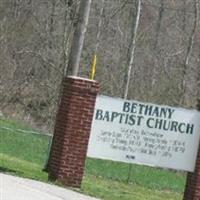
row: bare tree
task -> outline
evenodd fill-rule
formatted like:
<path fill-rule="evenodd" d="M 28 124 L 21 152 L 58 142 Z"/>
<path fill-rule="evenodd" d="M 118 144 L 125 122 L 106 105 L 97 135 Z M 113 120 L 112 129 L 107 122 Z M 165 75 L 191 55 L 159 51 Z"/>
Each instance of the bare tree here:
<path fill-rule="evenodd" d="M 199 19 L 199 0 L 194 0 L 194 18 L 194 25 L 191 32 L 189 39 L 189 42 L 187 48 L 186 56 L 184 61 L 184 65 L 182 71 L 182 76 L 181 87 L 182 95 L 180 101 L 180 103 L 181 105 L 185 103 L 186 94 L 186 83 L 187 71 L 189 67 L 189 63 L 191 56 L 193 48 L 195 35 L 198 27 Z"/>
<path fill-rule="evenodd" d="M 82 77 L 88 77 L 91 58 L 98 48 L 98 66 L 95 78 L 101 83 L 101 92 L 106 95 L 115 96 L 124 96 L 125 87 L 128 83 L 128 98 L 154 102 L 175 106 L 179 105 L 191 107 L 200 93 L 199 80 L 199 48 L 200 36 L 196 27 L 195 32 L 193 22 L 198 20 L 194 13 L 193 5 L 197 5 L 197 1 L 191 0 L 178 0 L 174 1 L 154 0 L 141 1 L 142 5 L 142 16 L 140 20 L 140 29 L 137 33 L 135 45 L 133 39 L 137 5 L 133 8 L 132 4 L 138 1 L 123 0 L 101 0 L 91 3 L 91 15 L 84 44 L 84 49 L 81 58 L 81 64 L 83 70 L 79 70 Z M 46 126 L 48 132 L 50 122 L 55 113 L 60 91 L 61 81 L 66 74 L 74 32 L 80 22 L 77 14 L 80 6 L 80 0 L 45 0 L 41 1 L 25 0 L 14 0 L 10 1 L 2 1 L 0 5 L 1 14 L 0 21 L 0 46 L 1 50 L 0 57 L 0 110 L 8 116 L 14 116 L 21 119 L 30 119 L 30 122 L 36 125 Z M 131 53 L 135 54 L 134 44 L 137 50 L 137 54 L 131 62 Z M 130 84 L 126 81 L 130 75 Z M 102 1 L 106 4 L 102 7 Z M 103 16 L 101 13 L 103 8 Z"/>
<path fill-rule="evenodd" d="M 64 11 L 62 27 L 63 27 L 62 36 L 62 47 L 61 51 L 59 68 L 62 69 L 63 73 L 63 76 L 65 76 L 67 72 L 67 60 L 69 56 L 69 54 L 70 40 L 72 39 L 72 35 L 74 31 L 74 26 L 76 19 L 76 10 L 78 6 L 72 1 L 74 0 L 64 0 L 64 5 L 65 11 Z"/>
<path fill-rule="evenodd" d="M 136 9 L 135 22 L 134 22 L 132 35 L 130 49 L 129 47 L 128 64 L 127 73 L 124 78 L 125 91 L 124 92 L 124 99 L 127 99 L 128 95 L 129 87 L 131 76 L 131 74 L 134 62 L 135 53 L 136 45 L 136 41 L 138 29 L 140 20 L 141 8 L 141 0 L 136 0 Z M 127 182 L 129 182 L 131 174 L 132 166 L 130 163 L 128 171 Z"/>
<path fill-rule="evenodd" d="M 164 0 L 160 0 L 160 4 L 159 13 L 156 29 L 156 33 L 154 47 L 156 49 L 159 39 L 160 31 L 163 17 L 164 11 Z"/>
<path fill-rule="evenodd" d="M 183 19 L 182 30 L 185 31 L 186 27 L 186 0 L 183 0 Z"/>
<path fill-rule="evenodd" d="M 133 25 L 133 29 L 132 36 L 129 49 L 128 61 L 128 65 L 126 74 L 124 78 L 124 93 L 123 97 L 126 99 L 127 99 L 129 87 L 131 76 L 131 74 L 134 62 L 135 53 L 136 45 L 136 41 L 138 29 L 139 25 L 141 9 L 141 0 L 136 0 L 136 14 L 135 21 Z"/>

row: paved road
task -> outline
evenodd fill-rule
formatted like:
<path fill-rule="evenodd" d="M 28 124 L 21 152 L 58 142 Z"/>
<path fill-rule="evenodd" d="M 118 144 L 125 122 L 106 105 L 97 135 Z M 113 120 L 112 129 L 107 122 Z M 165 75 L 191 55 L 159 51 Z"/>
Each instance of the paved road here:
<path fill-rule="evenodd" d="M 11 176 L 0 173 L 0 200 L 97 200 L 97 199 L 80 194 L 73 191 L 56 186 L 36 181 Z"/>

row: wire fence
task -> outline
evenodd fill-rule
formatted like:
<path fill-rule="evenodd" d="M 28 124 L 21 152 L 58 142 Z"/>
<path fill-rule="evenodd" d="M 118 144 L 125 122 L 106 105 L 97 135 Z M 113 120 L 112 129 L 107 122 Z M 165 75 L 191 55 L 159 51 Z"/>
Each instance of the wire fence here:
<path fill-rule="evenodd" d="M 9 160 L 17 159 L 15 160 L 17 160 L 15 164 L 20 166 L 18 167 L 15 166 L 15 169 L 18 168 L 21 170 L 21 163 L 26 162 L 31 163 L 28 165 L 37 165 L 42 169 L 44 168 L 48 160 L 49 153 L 52 139 L 52 134 L 42 133 L 41 131 L 37 131 L 26 125 L 22 123 L 7 119 L 3 118 L 0 118 L 0 147 L 1 163 L 4 163 L 7 168 L 9 164 Z M 5 157 L 6 159 L 3 158 Z"/>
<path fill-rule="evenodd" d="M 30 127 L 24 127 L 24 124 L 20 124 L 13 121 L 8 120 L 0 118 L 0 131 L 1 135 L 0 146 L 0 152 L 1 160 L 3 164 L 0 168 L 1 171 L 3 165 L 4 166 L 3 170 L 15 171 L 15 173 L 20 173 L 15 170 L 21 170 L 24 168 L 21 165 L 35 166 L 32 169 L 35 170 L 36 166 L 40 168 L 40 170 L 45 169 L 48 159 L 52 135 L 33 130 L 30 130 Z M 85 171 L 85 176 L 93 176 L 98 177 L 105 180 L 111 180 L 127 184 L 134 184 L 141 185 L 150 189 L 154 189 L 163 190 L 167 189 L 173 191 L 183 192 L 186 178 L 186 174 L 181 172 L 171 171 L 163 169 L 158 168 L 154 168 L 136 165 L 132 164 L 131 172 L 130 169 L 130 165 L 125 163 L 94 159 L 87 158 L 86 162 Z M 8 169 L 10 160 L 15 161 L 15 164 Z M 163 184 L 163 179 L 165 181 Z"/>

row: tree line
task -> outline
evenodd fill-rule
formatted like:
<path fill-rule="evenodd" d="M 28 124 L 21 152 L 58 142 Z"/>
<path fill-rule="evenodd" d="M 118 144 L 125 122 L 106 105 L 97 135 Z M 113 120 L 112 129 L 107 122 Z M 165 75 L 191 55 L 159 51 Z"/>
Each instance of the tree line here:
<path fill-rule="evenodd" d="M 196 99 L 200 98 L 200 55 L 199 0 L 178 0 L 174 1 L 158 0 L 92 0 L 91 9 L 88 27 L 84 44 L 79 72 L 80 76 L 88 78 L 94 54 L 97 58 L 97 70 L 94 78 L 101 83 L 101 93 L 106 95 L 170 105 L 174 106 L 195 107 Z M 80 4 L 80 0 L 7 0 L 0 3 L 0 49 L 0 111 L 7 116 L 26 120 L 38 126 L 44 126 L 51 130 L 57 107 L 63 77 L 67 74 L 68 62 L 75 28 L 79 21 L 78 12 Z"/>

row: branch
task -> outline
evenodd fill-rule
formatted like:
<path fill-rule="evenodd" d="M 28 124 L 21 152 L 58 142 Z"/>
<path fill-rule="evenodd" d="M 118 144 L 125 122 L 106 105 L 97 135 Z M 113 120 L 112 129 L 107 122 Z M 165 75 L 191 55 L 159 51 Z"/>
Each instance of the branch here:
<path fill-rule="evenodd" d="M 191 57 L 192 52 L 194 43 L 195 34 L 198 27 L 199 15 L 199 0 L 194 0 L 195 6 L 195 15 L 194 24 L 191 34 L 189 38 L 189 43 L 187 49 L 187 51 L 184 63 L 183 70 L 183 76 L 181 84 L 182 94 L 182 98 L 180 100 L 180 104 L 183 104 L 185 101 L 186 84 L 186 80 L 187 70 L 189 66 L 189 61 Z"/>
<path fill-rule="evenodd" d="M 127 4 L 129 3 L 129 0 L 126 0 L 121 6 L 114 11 L 114 13 L 111 13 L 113 14 L 109 17 L 111 18 L 115 17 L 118 13 L 119 12 L 121 12 L 124 8 L 126 5 Z"/>
<path fill-rule="evenodd" d="M 42 62 L 48 65 L 56 71 L 60 73 L 62 76 L 62 72 L 54 65 L 55 64 L 49 61 L 45 58 L 39 53 L 37 53 L 33 51 L 27 51 L 23 50 L 25 51 L 18 51 L 13 53 L 18 54 L 29 54 L 34 56 L 41 60 Z"/>

